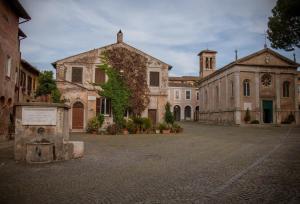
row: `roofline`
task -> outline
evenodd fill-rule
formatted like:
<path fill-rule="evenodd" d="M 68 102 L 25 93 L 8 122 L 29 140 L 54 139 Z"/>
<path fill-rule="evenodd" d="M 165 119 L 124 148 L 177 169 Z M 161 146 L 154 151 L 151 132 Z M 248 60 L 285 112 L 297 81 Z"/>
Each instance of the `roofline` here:
<path fill-rule="evenodd" d="M 39 75 L 40 73 L 39 69 L 38 69 L 25 60 L 26 59 L 21 59 L 21 64 L 24 64 L 28 67 L 33 70 Z M 26 68 L 25 66 L 24 68 Z"/>
<path fill-rule="evenodd" d="M 130 45 L 123 42 L 119 43 L 115 43 L 101 47 L 90 50 L 77 54 L 61 59 L 56 61 L 50 64 L 56 69 L 56 65 L 59 61 L 66 60 L 66 59 L 81 55 L 82 54 L 83 54 L 93 51 L 97 49 L 106 49 L 107 47 L 114 46 L 120 44 L 124 44 L 124 45 L 136 50 L 139 52 L 140 52 L 151 57 L 168 66 L 168 69 L 171 70 L 172 66 L 156 58 L 151 55 L 144 52 Z"/>
<path fill-rule="evenodd" d="M 27 20 L 31 20 L 31 18 L 20 2 L 17 0 L 8 0 L 10 1 L 6 1 L 9 5 L 15 12 L 18 16 L 19 17 L 20 17 Z"/>
<path fill-rule="evenodd" d="M 198 56 L 199 56 L 203 53 L 217 53 L 217 51 L 211 50 L 205 49 L 207 50 L 201 50 L 203 51 L 199 52 Z"/>
<path fill-rule="evenodd" d="M 260 54 L 264 52 L 269 51 L 274 54 L 280 58 L 289 62 L 295 65 L 283 66 L 286 67 L 292 67 L 298 69 L 296 68 L 300 66 L 300 64 L 297 63 L 293 61 L 286 57 L 285 57 L 269 48 L 265 48 L 263 49 L 258 51 L 241 58 L 235 61 L 233 61 L 221 68 L 210 74 L 199 80 L 199 82 L 201 82 L 213 77 L 214 76 L 234 66 L 234 65 L 247 66 L 257 66 L 256 64 L 254 65 L 248 64 L 246 65 L 241 63 L 241 62 L 246 60 L 256 55 Z M 270 65 L 263 65 L 266 66 L 272 66 Z M 262 66 L 261 64 L 260 66 Z M 279 65 L 278 66 L 279 68 Z"/>

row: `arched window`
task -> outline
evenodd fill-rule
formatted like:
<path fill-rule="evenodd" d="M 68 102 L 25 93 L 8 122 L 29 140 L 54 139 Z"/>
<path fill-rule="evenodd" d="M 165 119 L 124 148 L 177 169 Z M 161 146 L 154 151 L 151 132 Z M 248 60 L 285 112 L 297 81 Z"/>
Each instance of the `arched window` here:
<path fill-rule="evenodd" d="M 283 83 L 283 97 L 289 97 L 289 93 L 290 83 L 291 82 L 285 81 Z"/>
<path fill-rule="evenodd" d="M 250 96 L 250 81 L 247 79 L 246 78 L 243 82 L 243 90 L 244 96 Z"/>

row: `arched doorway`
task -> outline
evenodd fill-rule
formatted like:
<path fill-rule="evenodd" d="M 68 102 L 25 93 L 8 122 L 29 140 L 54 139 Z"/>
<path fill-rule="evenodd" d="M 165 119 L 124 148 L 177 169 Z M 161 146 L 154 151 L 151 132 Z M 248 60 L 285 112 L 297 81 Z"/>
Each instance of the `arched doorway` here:
<path fill-rule="evenodd" d="M 184 116 L 185 120 L 191 120 L 191 107 L 190 106 L 186 106 L 184 110 L 184 114 L 185 118 Z"/>
<path fill-rule="evenodd" d="M 84 105 L 80 102 L 76 102 L 73 104 L 72 111 L 72 129 L 83 129 L 84 113 Z"/>
<path fill-rule="evenodd" d="M 176 121 L 180 121 L 181 117 L 181 110 L 180 106 L 176 105 L 175 107 L 174 105 L 173 112 L 175 120 Z"/>
<path fill-rule="evenodd" d="M 194 116 L 194 120 L 197 121 L 199 120 L 199 106 L 196 106 Z"/>

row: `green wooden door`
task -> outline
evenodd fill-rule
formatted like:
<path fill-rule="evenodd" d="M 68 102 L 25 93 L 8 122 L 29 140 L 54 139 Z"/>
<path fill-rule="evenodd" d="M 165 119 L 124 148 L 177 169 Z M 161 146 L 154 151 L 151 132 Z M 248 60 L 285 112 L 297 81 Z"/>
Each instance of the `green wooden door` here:
<path fill-rule="evenodd" d="M 266 123 L 273 123 L 273 101 L 271 100 L 264 100 L 262 101 L 263 111 L 263 122 Z"/>

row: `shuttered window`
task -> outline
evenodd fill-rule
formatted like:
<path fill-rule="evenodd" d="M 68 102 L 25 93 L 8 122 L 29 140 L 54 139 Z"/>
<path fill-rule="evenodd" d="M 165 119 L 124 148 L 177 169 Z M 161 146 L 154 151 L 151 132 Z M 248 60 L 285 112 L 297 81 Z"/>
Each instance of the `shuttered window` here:
<path fill-rule="evenodd" d="M 99 68 L 95 68 L 95 83 L 97 84 L 101 84 L 105 83 L 105 72 Z"/>
<path fill-rule="evenodd" d="M 150 86 L 153 86 L 158 87 L 159 85 L 159 72 L 150 72 Z"/>
<path fill-rule="evenodd" d="M 82 68 L 80 67 L 73 67 L 72 70 L 72 82 L 77 83 L 82 83 Z"/>
<path fill-rule="evenodd" d="M 99 115 L 101 112 L 100 113 L 101 109 L 101 98 L 97 98 L 96 101 L 96 115 Z"/>

